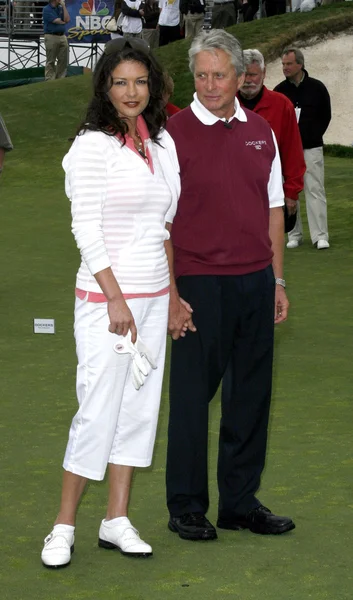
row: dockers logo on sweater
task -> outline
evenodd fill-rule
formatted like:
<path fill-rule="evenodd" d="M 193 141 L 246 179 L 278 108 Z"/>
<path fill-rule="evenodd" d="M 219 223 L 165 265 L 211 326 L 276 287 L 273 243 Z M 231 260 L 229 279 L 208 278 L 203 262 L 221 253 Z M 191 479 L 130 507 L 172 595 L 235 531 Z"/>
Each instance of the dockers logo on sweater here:
<path fill-rule="evenodd" d="M 264 140 L 260 140 L 258 141 L 246 141 L 245 144 L 247 146 L 254 146 L 257 150 L 261 150 L 263 145 L 267 145 L 267 142 Z"/>

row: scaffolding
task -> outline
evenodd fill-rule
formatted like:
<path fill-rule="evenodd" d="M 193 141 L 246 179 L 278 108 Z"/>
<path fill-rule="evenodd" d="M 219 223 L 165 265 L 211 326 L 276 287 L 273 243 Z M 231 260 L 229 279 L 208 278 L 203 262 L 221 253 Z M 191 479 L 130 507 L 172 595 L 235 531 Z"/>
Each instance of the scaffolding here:
<path fill-rule="evenodd" d="M 42 14 L 43 8 L 47 5 L 47 1 L 39 0 L 0 0 L 0 70 L 10 70 L 44 66 L 46 57 L 44 42 L 44 36 Z M 70 54 L 69 65 L 74 66 L 83 66 L 93 68 L 101 51 L 100 44 L 96 42 L 89 43 L 70 43 Z"/>

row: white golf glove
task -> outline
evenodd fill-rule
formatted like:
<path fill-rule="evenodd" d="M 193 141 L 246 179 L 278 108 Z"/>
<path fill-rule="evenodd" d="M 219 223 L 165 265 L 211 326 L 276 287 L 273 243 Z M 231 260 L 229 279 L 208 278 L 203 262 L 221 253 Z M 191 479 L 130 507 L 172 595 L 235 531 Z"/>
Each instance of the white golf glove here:
<path fill-rule="evenodd" d="M 130 354 L 132 358 L 131 370 L 132 382 L 136 390 L 139 390 L 142 385 L 144 385 L 146 378 L 152 369 L 156 369 L 157 366 L 153 357 L 150 351 L 143 342 L 139 336 L 137 336 L 137 340 L 134 345 L 131 341 L 131 334 L 130 330 L 125 337 L 121 337 L 118 341 L 114 343 L 113 350 L 119 354 Z"/>

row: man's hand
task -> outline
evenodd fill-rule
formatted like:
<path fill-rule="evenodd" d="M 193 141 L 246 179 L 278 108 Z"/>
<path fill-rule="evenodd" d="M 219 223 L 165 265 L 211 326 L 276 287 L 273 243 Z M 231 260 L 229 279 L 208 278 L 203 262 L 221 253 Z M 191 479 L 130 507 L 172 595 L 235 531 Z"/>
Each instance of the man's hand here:
<path fill-rule="evenodd" d="M 192 308 L 188 303 L 178 296 L 173 295 L 170 299 L 169 310 L 168 332 L 175 341 L 181 337 L 185 337 L 187 330 L 195 332 L 196 328 L 193 323 L 192 318 Z"/>
<path fill-rule="evenodd" d="M 274 322 L 277 324 L 283 322 L 287 319 L 289 306 L 289 302 L 286 295 L 285 289 L 280 285 L 275 285 L 275 318 Z"/>
<path fill-rule="evenodd" d="M 288 212 L 289 215 L 292 215 L 296 213 L 297 211 L 297 201 L 293 200 L 289 198 L 285 198 L 285 202 Z"/>

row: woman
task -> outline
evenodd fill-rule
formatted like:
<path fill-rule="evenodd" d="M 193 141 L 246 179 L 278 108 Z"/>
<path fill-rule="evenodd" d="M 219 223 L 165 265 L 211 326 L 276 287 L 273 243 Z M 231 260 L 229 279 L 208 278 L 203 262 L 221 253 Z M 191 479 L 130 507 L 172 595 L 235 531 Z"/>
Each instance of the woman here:
<path fill-rule="evenodd" d="M 165 115 L 163 108 L 164 80 L 162 71 L 142 40 L 120 38 L 108 43 L 94 73 L 94 93 L 86 117 L 70 150 L 63 162 L 66 175 L 66 192 L 72 203 L 72 228 L 82 259 L 76 282 L 75 333 L 78 360 L 77 379 L 78 411 L 72 422 L 65 456 L 61 506 L 52 532 L 45 540 L 41 561 L 47 568 L 69 565 L 74 543 L 75 516 L 87 479 L 102 480 L 109 462 L 109 496 L 106 516 L 99 529 L 99 547 L 117 548 L 124 554 L 136 556 L 152 555 L 152 547 L 144 542 L 128 519 L 128 502 L 134 466 L 145 467 L 151 464 L 159 407 L 164 364 L 169 295 L 169 263 L 171 248 L 166 223 L 173 221 L 180 189 L 177 158 L 173 141 L 164 129 Z M 190 312 L 181 305 L 185 319 L 182 335 L 186 329 Z"/>

